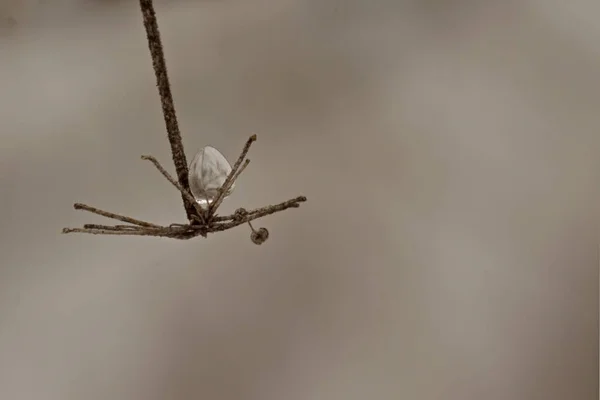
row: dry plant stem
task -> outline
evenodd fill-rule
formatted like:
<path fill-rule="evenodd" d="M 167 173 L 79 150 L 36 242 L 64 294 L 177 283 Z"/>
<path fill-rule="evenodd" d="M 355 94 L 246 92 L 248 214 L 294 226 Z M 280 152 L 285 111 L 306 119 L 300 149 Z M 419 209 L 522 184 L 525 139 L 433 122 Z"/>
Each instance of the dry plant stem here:
<path fill-rule="evenodd" d="M 290 208 L 295 208 L 299 207 L 301 202 L 305 202 L 307 200 L 305 196 L 299 196 L 297 197 L 276 205 L 271 205 L 252 210 L 246 212 L 245 216 L 241 220 L 246 221 L 250 221 L 257 218 Z M 233 220 L 237 220 L 233 214 L 228 216 L 215 216 L 212 220 L 212 222 L 220 222 Z M 259 217 L 255 217 L 256 214 Z"/>
<path fill-rule="evenodd" d="M 187 199 L 193 206 L 198 214 L 200 219 L 204 224 L 203 210 L 188 190 L 187 191 L 164 169 L 155 157 L 147 155 L 144 155 L 140 157 L 144 160 L 151 161 L 163 176 L 180 191 L 184 199 Z"/>
<path fill-rule="evenodd" d="M 208 212 L 210 216 L 216 211 L 226 197 L 221 193 L 227 193 L 230 188 L 235 182 L 241 173 L 243 172 L 250 162 L 248 158 L 242 166 L 238 169 L 229 182 L 226 181 L 220 189 L 219 195 L 215 201 L 211 205 Z"/>
<path fill-rule="evenodd" d="M 256 134 L 252 134 L 247 141 L 240 155 L 236 161 L 226 180 L 220 188 L 218 196 L 208 208 L 208 214 L 213 215 L 216 210 L 223 200 L 225 194 L 229 189 L 235 180 L 234 177 L 237 171 L 240 167 L 246 156 L 253 142 L 257 140 Z"/>
<path fill-rule="evenodd" d="M 291 208 L 297 208 L 301 205 L 299 203 L 306 201 L 306 197 L 301 196 L 276 205 L 271 205 L 250 211 L 248 215 L 236 221 L 233 216 L 228 216 L 226 222 L 216 223 L 210 226 L 207 232 L 215 232 L 227 230 L 232 228 L 252 221 L 256 219 L 282 211 Z"/>
<path fill-rule="evenodd" d="M 62 233 L 82 233 L 106 235 L 143 236 L 168 237 L 178 239 L 187 239 L 201 235 L 201 236 L 205 236 L 205 232 L 197 229 L 193 229 L 191 225 L 183 225 L 180 227 L 162 227 L 156 228 L 136 227 L 132 229 L 114 226 L 108 226 L 91 224 L 87 224 L 82 228 L 64 228 Z"/>
<path fill-rule="evenodd" d="M 111 235 L 119 235 L 142 236 L 153 236 L 166 237 L 170 237 L 173 235 L 163 230 L 144 229 L 136 230 L 132 230 L 98 229 L 74 228 L 65 228 L 62 233 L 86 233 L 90 234 Z"/>
<path fill-rule="evenodd" d="M 84 224 L 84 229 L 94 229 L 115 230 L 130 230 L 134 231 L 142 229 L 160 229 L 158 228 L 147 228 L 135 226 L 125 225 L 118 225 L 112 226 L 96 224 Z"/>
<path fill-rule="evenodd" d="M 156 77 L 169 142 L 171 147 L 172 157 L 176 170 L 178 181 L 183 188 L 182 197 L 188 220 L 192 221 L 195 213 L 194 202 L 190 202 L 184 194 L 189 190 L 188 173 L 187 162 L 177 119 L 168 77 L 166 63 L 155 11 L 151 0 L 140 0 L 140 6 L 142 13 L 144 26 L 147 34 L 148 44 Z"/>
<path fill-rule="evenodd" d="M 105 211 L 83 204 L 79 203 L 75 203 L 73 207 L 77 210 L 84 210 L 96 214 L 109 218 L 114 219 L 136 225 L 144 227 L 160 228 L 160 226 L 155 224 L 139 220 L 129 217 Z"/>
<path fill-rule="evenodd" d="M 110 226 L 90 224 L 85 225 L 84 228 L 67 228 L 63 229 L 63 233 L 82 233 L 108 235 L 154 236 L 157 237 L 166 237 L 183 240 L 192 238 L 198 236 L 204 236 L 208 233 L 224 231 L 252 221 L 261 217 L 291 208 L 296 208 L 300 206 L 300 203 L 306 201 L 306 197 L 300 196 L 298 197 L 276 205 L 271 205 L 250 211 L 245 217 L 240 219 L 233 215 L 225 217 L 218 217 L 218 219 L 225 222 L 217 223 L 213 223 L 208 226 L 188 225 L 165 227 L 156 226 L 154 227 L 141 227 L 117 225 L 118 226 Z"/>

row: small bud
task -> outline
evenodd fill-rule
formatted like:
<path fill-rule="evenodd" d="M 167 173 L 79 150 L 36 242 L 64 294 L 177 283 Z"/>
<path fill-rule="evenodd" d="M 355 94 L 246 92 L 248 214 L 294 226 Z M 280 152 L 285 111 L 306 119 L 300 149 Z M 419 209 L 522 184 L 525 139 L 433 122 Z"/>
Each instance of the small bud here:
<path fill-rule="evenodd" d="M 246 209 L 242 208 L 238 208 L 234 213 L 234 220 L 239 221 L 240 221 L 245 217 L 248 215 L 248 211 Z"/>
<path fill-rule="evenodd" d="M 254 244 L 260 245 L 265 242 L 268 238 L 269 237 L 269 233 L 267 229 L 263 227 L 259 228 L 258 231 L 254 230 L 253 230 L 251 234 L 251 239 Z"/>
<path fill-rule="evenodd" d="M 216 199 L 220 188 L 225 182 L 232 168 L 224 156 L 216 149 L 210 146 L 206 146 L 197 153 L 190 164 L 188 177 L 190 189 L 195 199 L 201 206 L 206 207 Z M 231 194 L 234 188 L 234 183 L 225 195 L 225 198 Z"/>

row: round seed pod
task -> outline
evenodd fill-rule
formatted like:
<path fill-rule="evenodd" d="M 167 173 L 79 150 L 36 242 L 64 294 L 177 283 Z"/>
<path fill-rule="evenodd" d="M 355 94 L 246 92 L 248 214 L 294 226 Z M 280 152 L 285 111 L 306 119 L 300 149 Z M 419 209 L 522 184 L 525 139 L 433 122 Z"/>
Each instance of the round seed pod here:
<path fill-rule="evenodd" d="M 248 211 L 246 209 L 242 208 L 238 208 L 234 213 L 234 220 L 239 221 L 241 220 L 248 215 Z"/>
<path fill-rule="evenodd" d="M 267 229 L 263 227 L 262 227 L 257 230 L 253 230 L 251 234 L 251 239 L 254 244 L 260 245 L 264 243 L 268 238 L 269 237 L 269 233 Z"/>

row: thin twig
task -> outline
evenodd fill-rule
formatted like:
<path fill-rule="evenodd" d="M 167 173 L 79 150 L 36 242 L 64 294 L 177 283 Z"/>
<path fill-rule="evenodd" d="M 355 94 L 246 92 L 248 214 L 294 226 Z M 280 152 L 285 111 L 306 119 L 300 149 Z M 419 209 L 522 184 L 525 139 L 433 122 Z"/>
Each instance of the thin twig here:
<path fill-rule="evenodd" d="M 146 227 L 150 227 L 157 228 L 161 226 L 129 217 L 101 210 L 97 208 L 89 206 L 85 204 L 79 203 L 75 203 L 73 207 L 77 210 L 84 210 L 96 214 L 109 218 L 136 225 Z"/>
<path fill-rule="evenodd" d="M 115 230 L 134 230 L 132 231 L 143 229 L 161 229 L 159 228 L 149 228 L 136 226 L 126 225 L 116 225 L 112 226 L 96 224 L 84 224 L 83 228 L 86 229 L 94 229 Z"/>
<path fill-rule="evenodd" d="M 189 239 L 200 235 L 204 236 L 205 232 L 197 229 L 192 225 L 186 225 L 180 228 L 162 227 L 159 229 L 150 228 L 128 229 L 116 229 L 116 227 L 106 226 L 107 227 L 86 225 L 84 228 L 64 228 L 62 232 L 65 233 L 83 233 L 99 235 L 118 235 L 141 236 L 167 237 L 177 239 Z"/>
<path fill-rule="evenodd" d="M 221 204 L 226 197 L 221 193 L 227 193 L 232 185 L 233 185 L 241 173 L 243 172 L 250 162 L 248 158 L 244 163 L 236 172 L 233 176 L 231 180 L 225 182 L 221 188 L 220 187 L 220 192 L 215 201 L 211 205 L 209 209 L 209 215 L 215 212 Z"/>
<path fill-rule="evenodd" d="M 257 140 L 256 134 L 252 134 L 247 141 L 240 155 L 236 161 L 233 167 L 224 183 L 221 187 L 218 194 L 216 199 L 213 201 L 212 205 L 208 207 L 208 215 L 213 215 L 219 205 L 221 204 L 222 200 L 229 189 L 234 180 L 234 176 L 245 158 L 253 142 Z"/>
<path fill-rule="evenodd" d="M 212 223 L 208 226 L 196 225 L 190 225 L 162 227 L 156 225 L 152 227 L 140 227 L 119 225 L 113 226 L 90 224 L 84 225 L 84 228 L 64 228 L 62 233 L 83 233 L 109 235 L 122 235 L 151 236 L 168 237 L 178 239 L 189 239 L 199 235 L 206 236 L 207 233 L 212 233 L 224 231 L 268 215 L 291 208 L 296 208 L 300 206 L 300 203 L 306 201 L 306 197 L 301 196 L 276 205 L 271 205 L 247 212 L 244 217 L 240 218 L 235 214 L 225 217 L 219 217 L 219 220 L 225 221 L 220 223 Z"/>
<path fill-rule="evenodd" d="M 123 235 L 146 236 L 169 236 L 169 234 L 161 230 L 152 230 L 148 229 L 132 230 L 98 229 L 88 228 L 64 228 L 62 233 L 84 233 L 106 235 Z"/>
<path fill-rule="evenodd" d="M 229 222 L 216 223 L 212 225 L 209 230 L 209 233 L 227 230 L 265 216 L 291 208 L 298 208 L 301 202 L 305 202 L 307 199 L 303 195 L 276 205 L 271 205 L 250 211 L 247 216 L 237 220 L 232 216 L 229 217 Z"/>
<path fill-rule="evenodd" d="M 188 172 L 188 167 L 177 119 L 173 100 L 169 81 L 164 53 L 157 21 L 155 11 L 151 0 L 140 0 L 140 4 L 149 47 L 160 96 L 163 114 L 174 163 L 179 183 L 185 189 L 182 192 L 182 199 L 188 220 L 192 221 L 195 209 L 194 202 L 190 202 L 183 193 L 189 191 Z"/>
<path fill-rule="evenodd" d="M 165 178 L 181 192 L 182 196 L 192 203 L 201 221 L 204 222 L 204 210 L 200 206 L 195 200 L 191 193 L 183 188 L 180 183 L 179 183 L 166 171 L 155 157 L 147 155 L 140 156 L 143 160 L 147 160 L 153 163 L 154 165 Z"/>

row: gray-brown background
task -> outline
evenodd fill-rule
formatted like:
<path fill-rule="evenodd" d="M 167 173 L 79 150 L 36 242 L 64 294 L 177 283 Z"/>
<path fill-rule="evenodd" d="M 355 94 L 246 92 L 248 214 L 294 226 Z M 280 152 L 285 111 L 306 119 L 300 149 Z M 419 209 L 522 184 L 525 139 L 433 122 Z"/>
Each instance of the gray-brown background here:
<path fill-rule="evenodd" d="M 9 400 L 308 399 L 597 399 L 598 370 L 598 211 L 600 167 L 600 3 L 594 0 L 447 1 L 353 0 L 158 1 L 157 6 L 177 108 L 188 156 L 209 143 L 233 160 L 249 134 L 260 136 L 250 154 L 252 162 L 223 210 L 274 203 L 303 193 L 310 199 L 303 207 L 263 219 L 272 236 L 262 248 L 251 244 L 246 227 L 194 241 L 59 235 L 62 227 L 103 220 L 71 209 L 76 201 L 162 223 L 183 221 L 179 194 L 139 155 L 154 154 L 173 171 L 137 1 L 2 1 L 0 5 L 0 188 L 0 398 Z"/>

